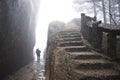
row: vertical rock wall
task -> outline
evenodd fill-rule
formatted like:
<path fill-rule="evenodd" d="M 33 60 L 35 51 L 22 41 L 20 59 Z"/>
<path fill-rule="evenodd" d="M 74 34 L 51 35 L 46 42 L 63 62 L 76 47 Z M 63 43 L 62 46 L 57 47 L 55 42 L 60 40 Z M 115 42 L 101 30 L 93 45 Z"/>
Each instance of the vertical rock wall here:
<path fill-rule="evenodd" d="M 52 75 L 51 71 L 52 73 L 52 68 L 51 63 L 54 63 L 52 61 L 53 51 L 56 47 L 57 43 L 56 45 L 57 39 L 56 41 L 57 37 L 57 33 L 64 30 L 65 29 L 64 25 L 65 27 L 65 23 L 63 22 L 58 21 L 54 21 L 50 23 L 48 29 L 48 34 L 47 45 L 46 58 L 46 67 L 45 65 L 46 71 L 46 80 L 51 80 L 51 73 Z"/>
<path fill-rule="evenodd" d="M 5 76 L 10 73 L 15 71 L 21 67 L 27 64 L 31 61 L 33 57 L 32 52 L 35 42 L 35 24 L 37 15 L 38 7 L 39 0 L 0 0 L 0 80 Z"/>

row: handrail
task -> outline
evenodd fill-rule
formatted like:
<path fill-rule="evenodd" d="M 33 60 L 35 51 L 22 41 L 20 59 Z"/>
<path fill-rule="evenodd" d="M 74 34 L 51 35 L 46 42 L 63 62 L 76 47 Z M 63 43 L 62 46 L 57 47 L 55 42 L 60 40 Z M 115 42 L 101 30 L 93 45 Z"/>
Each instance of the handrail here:
<path fill-rule="evenodd" d="M 87 16 L 83 13 L 81 15 L 81 32 L 84 38 L 85 39 L 95 48 L 98 50 L 102 50 L 102 44 L 103 36 L 103 32 L 107 33 L 107 52 L 109 55 L 110 56 L 116 58 L 117 43 L 117 35 L 120 35 L 120 27 L 118 26 L 111 25 L 109 24 L 104 24 L 100 22 L 102 21 L 98 21 L 94 20 L 94 18 Z"/>

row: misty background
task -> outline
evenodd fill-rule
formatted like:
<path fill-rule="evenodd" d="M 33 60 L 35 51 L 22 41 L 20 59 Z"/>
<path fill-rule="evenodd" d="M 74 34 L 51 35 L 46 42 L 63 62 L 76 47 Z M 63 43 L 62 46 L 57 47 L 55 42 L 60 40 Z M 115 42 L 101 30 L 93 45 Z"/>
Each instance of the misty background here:
<path fill-rule="evenodd" d="M 93 17 L 95 16 L 97 19 L 98 20 L 102 20 L 102 22 L 107 24 L 108 22 L 108 24 L 119 25 L 120 21 L 120 0 L 41 0 L 40 3 L 39 13 L 38 16 L 36 30 L 36 44 L 34 48 L 34 54 L 37 47 L 38 48 L 42 51 L 41 56 L 42 54 L 41 58 L 43 58 L 44 51 L 46 47 L 47 39 L 47 34 L 49 23 L 53 21 L 61 21 L 66 23 L 70 21 L 75 18 L 80 18 L 80 14 L 82 13 L 86 13 L 85 14 L 90 16 Z"/>

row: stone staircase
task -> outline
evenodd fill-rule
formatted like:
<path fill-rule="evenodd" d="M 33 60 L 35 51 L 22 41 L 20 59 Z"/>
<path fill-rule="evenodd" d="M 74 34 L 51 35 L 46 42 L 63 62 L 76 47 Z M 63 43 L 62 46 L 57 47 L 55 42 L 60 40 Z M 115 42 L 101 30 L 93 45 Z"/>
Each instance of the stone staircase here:
<path fill-rule="evenodd" d="M 108 61 L 109 57 L 107 57 L 91 49 L 83 43 L 81 35 L 79 32 L 80 31 L 63 31 L 58 34 L 59 38 L 58 45 L 58 47 L 64 48 L 65 51 L 70 55 L 71 59 L 70 61 L 71 63 L 72 70 L 74 77 L 73 79 L 69 79 L 72 80 L 120 80 L 120 71 L 118 65 L 116 67 L 116 63 Z"/>

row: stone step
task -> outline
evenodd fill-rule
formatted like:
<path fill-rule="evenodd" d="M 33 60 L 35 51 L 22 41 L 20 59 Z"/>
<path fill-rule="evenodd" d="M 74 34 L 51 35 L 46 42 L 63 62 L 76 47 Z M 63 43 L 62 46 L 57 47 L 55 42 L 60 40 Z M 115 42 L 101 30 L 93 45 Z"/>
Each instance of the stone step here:
<path fill-rule="evenodd" d="M 88 47 L 84 46 L 70 46 L 68 47 L 64 47 L 65 49 L 65 51 L 70 52 L 81 52 L 86 51 L 90 51 L 90 49 Z"/>
<path fill-rule="evenodd" d="M 72 66 L 76 69 L 114 69 L 113 63 L 110 62 L 106 60 L 102 59 L 95 59 L 93 60 L 74 60 L 71 62 L 75 65 Z"/>
<path fill-rule="evenodd" d="M 100 55 L 102 54 L 98 54 L 97 52 L 92 51 L 90 52 L 91 51 L 87 51 L 85 52 L 71 52 L 68 54 L 75 55 Z"/>
<path fill-rule="evenodd" d="M 93 59 L 99 59 L 104 58 L 102 55 L 94 53 L 95 52 L 72 52 L 74 53 L 69 53 L 73 59 L 77 59 L 81 60 L 85 59 L 83 60 L 87 60 L 90 59 L 88 60 Z"/>
<path fill-rule="evenodd" d="M 77 32 L 65 32 L 67 33 L 64 32 L 62 33 L 58 33 L 58 35 L 81 35 L 81 33 Z"/>
<path fill-rule="evenodd" d="M 58 35 L 82 35 L 80 33 L 76 32 L 72 32 L 68 33 L 58 33 Z"/>
<path fill-rule="evenodd" d="M 80 34 L 80 31 L 62 31 L 58 33 L 59 35 L 70 34 Z"/>
<path fill-rule="evenodd" d="M 45 77 L 41 76 L 43 77 L 40 76 L 39 77 L 38 76 L 36 80 L 45 80 Z"/>
<path fill-rule="evenodd" d="M 88 70 L 90 69 L 86 70 L 81 70 L 83 69 L 79 70 L 74 70 L 74 72 L 77 76 L 78 75 L 77 79 L 74 80 L 120 80 L 120 72 L 115 70 L 108 69 L 96 70 L 98 69 L 94 70 Z"/>
<path fill-rule="evenodd" d="M 58 43 L 59 48 L 60 47 L 73 46 L 83 46 L 83 42 L 81 41 L 65 41 L 67 42 L 62 42 Z"/>
<path fill-rule="evenodd" d="M 72 41 L 81 41 L 81 37 L 71 37 L 69 38 L 61 38 L 60 37 L 59 42 Z"/>
<path fill-rule="evenodd" d="M 75 37 L 82 37 L 79 35 L 59 35 L 60 38 L 64 38 Z"/>

